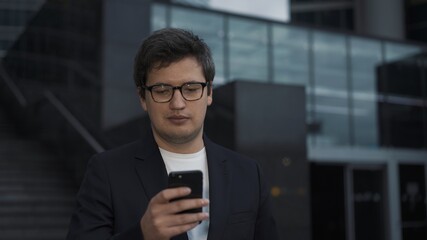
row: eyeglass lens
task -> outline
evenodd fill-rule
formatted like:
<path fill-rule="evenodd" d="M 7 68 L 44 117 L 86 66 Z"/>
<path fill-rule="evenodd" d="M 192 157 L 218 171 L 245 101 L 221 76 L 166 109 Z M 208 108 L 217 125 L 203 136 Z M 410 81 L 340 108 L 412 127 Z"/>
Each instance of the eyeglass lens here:
<path fill-rule="evenodd" d="M 186 83 L 180 87 L 174 87 L 170 85 L 157 85 L 152 87 L 151 92 L 153 99 L 158 102 L 167 102 L 171 100 L 173 96 L 174 92 L 175 89 L 179 89 L 184 99 L 191 101 L 193 100 L 197 100 L 201 98 L 203 94 L 203 89 L 204 87 L 202 83 Z"/>

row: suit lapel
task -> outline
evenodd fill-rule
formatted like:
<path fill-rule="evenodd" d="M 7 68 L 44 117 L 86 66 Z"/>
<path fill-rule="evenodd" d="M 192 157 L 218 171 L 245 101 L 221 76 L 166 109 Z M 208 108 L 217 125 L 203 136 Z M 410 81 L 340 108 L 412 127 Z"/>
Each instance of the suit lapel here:
<path fill-rule="evenodd" d="M 217 239 L 221 239 L 223 233 L 227 222 L 227 217 L 229 214 L 229 205 L 231 169 L 228 167 L 227 160 L 221 148 L 204 136 L 204 142 L 206 149 L 208 162 L 209 180 L 210 218 L 208 240 Z M 147 199 L 151 199 L 159 192 L 167 187 L 167 171 L 157 145 L 150 130 L 142 139 L 140 148 L 135 156 L 135 168 L 144 190 Z M 187 239 L 186 233 L 172 239 Z"/>
<path fill-rule="evenodd" d="M 144 190 L 146 196 L 148 200 L 155 196 L 159 192 L 167 188 L 167 173 L 165 165 L 151 131 L 147 131 L 143 137 L 141 143 L 141 148 L 137 152 L 135 156 L 135 168 Z M 175 240 L 188 240 L 186 233 L 176 236 L 171 239 Z"/>
<path fill-rule="evenodd" d="M 221 239 L 226 225 L 229 209 L 230 183 L 231 169 L 228 167 L 227 160 L 222 153 L 224 151 L 206 137 L 204 137 L 204 141 L 206 149 L 208 162 L 209 180 L 210 215 L 210 219 L 208 236 L 208 240 Z"/>
<path fill-rule="evenodd" d="M 135 156 L 135 163 L 136 171 L 142 184 L 147 198 L 150 199 L 159 192 L 167 187 L 167 172 L 162 158 L 157 145 L 152 134 L 150 130 L 142 139 L 141 148 Z"/>

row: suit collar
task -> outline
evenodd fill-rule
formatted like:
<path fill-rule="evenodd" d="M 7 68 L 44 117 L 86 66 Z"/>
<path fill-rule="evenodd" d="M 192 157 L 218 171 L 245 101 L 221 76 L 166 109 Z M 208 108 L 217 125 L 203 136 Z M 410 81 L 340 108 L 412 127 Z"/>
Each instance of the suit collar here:
<path fill-rule="evenodd" d="M 210 223 L 209 227 L 208 240 L 217 239 L 221 239 L 226 225 L 227 216 L 229 215 L 229 205 L 231 169 L 225 154 L 223 148 L 209 140 L 205 135 L 204 137 L 204 144 L 205 144 L 208 162 L 209 180 L 210 216 Z"/>
<path fill-rule="evenodd" d="M 167 187 L 167 171 L 157 145 L 152 134 L 151 130 L 147 130 L 143 135 L 140 147 L 136 153 L 135 156 L 136 171 L 143 186 L 146 195 L 149 200 L 159 192 Z"/>
<path fill-rule="evenodd" d="M 223 233 L 226 226 L 226 222 L 229 211 L 230 182 L 231 174 L 223 148 L 213 142 L 204 135 L 204 143 L 206 150 L 209 175 L 210 217 L 210 223 L 208 236 L 208 240 L 215 239 L 221 239 Z M 144 134 L 139 148 L 135 155 L 136 172 L 143 186 L 146 195 L 149 200 L 159 192 L 167 187 L 167 173 L 165 165 L 160 153 L 158 146 L 154 139 L 151 129 Z M 180 239 L 185 236 L 181 236 L 177 238 Z"/>

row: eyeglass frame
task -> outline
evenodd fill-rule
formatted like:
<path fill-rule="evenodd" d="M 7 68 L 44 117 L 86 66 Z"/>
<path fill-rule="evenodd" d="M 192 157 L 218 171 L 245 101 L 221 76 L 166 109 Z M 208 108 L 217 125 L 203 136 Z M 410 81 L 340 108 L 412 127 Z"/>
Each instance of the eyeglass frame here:
<path fill-rule="evenodd" d="M 168 84 L 161 83 L 152 85 L 150 86 L 144 86 L 146 85 L 140 86 L 144 89 L 149 91 L 152 98 L 154 102 L 159 103 L 166 103 L 170 102 L 173 98 L 175 93 L 175 90 L 179 90 L 181 94 L 182 97 L 187 101 L 196 101 L 201 99 L 203 95 L 205 87 L 207 87 L 211 86 L 210 82 L 186 82 L 179 86 L 175 86 Z M 158 87 L 159 86 L 163 86 L 172 87 L 172 93 L 169 100 L 165 101 L 156 101 L 154 97 L 153 98 L 152 90 L 154 87 Z M 195 99 L 189 100 L 185 97 L 182 91 L 182 88 L 188 84 L 200 84 L 202 87 L 202 91 L 199 98 Z"/>

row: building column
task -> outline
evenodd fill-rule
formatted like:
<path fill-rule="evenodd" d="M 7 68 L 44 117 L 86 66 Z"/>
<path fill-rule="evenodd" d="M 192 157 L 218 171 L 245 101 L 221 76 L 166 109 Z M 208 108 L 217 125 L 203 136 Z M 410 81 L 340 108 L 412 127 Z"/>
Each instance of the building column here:
<path fill-rule="evenodd" d="M 404 4 L 403 0 L 355 0 L 355 23 L 357 32 L 372 36 L 388 38 L 400 40 L 404 39 L 405 34 L 404 27 Z"/>
<path fill-rule="evenodd" d="M 401 217 L 400 206 L 399 173 L 399 169 L 398 162 L 394 159 L 387 162 L 387 172 L 388 194 L 388 206 L 389 220 L 388 227 L 390 236 L 389 237 L 390 240 L 401 240 Z"/>

